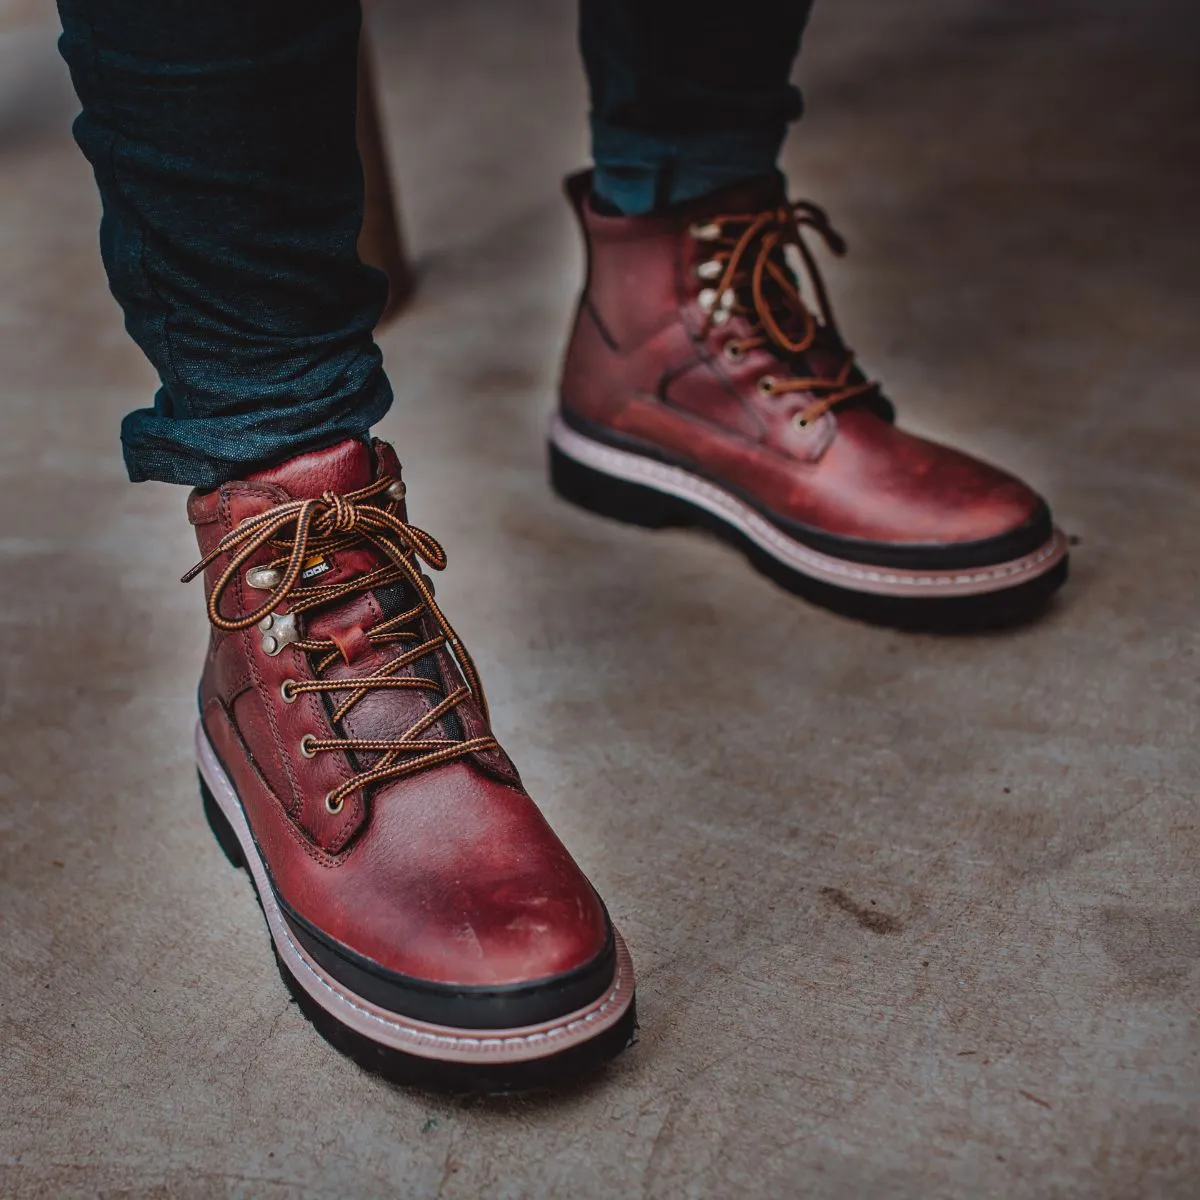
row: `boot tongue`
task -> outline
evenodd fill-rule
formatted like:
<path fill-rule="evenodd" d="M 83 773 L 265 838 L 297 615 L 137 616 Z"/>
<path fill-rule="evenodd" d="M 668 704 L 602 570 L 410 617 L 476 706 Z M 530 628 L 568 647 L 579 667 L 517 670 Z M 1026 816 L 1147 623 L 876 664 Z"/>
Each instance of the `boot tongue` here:
<path fill-rule="evenodd" d="M 370 445 L 363 439 L 347 439 L 330 447 L 302 454 L 277 466 L 249 475 L 249 482 L 271 484 L 282 488 L 293 499 L 317 498 L 326 491 L 343 494 L 366 486 L 375 479 L 375 458 Z"/>
<path fill-rule="evenodd" d="M 763 211 L 780 207 L 787 204 L 786 184 L 783 175 L 777 171 L 772 173 L 732 184 L 681 207 L 691 222 L 696 222 L 712 216 L 730 214 L 744 214 L 751 217 Z"/>

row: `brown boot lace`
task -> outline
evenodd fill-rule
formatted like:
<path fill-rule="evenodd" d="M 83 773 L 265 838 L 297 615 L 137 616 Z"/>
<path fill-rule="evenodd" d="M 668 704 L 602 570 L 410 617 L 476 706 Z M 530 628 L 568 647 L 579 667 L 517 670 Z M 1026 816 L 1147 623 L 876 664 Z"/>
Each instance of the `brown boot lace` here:
<path fill-rule="evenodd" d="M 715 280 L 713 287 L 700 292 L 700 304 L 707 312 L 701 336 L 736 313 L 747 316 L 762 334 L 729 342 L 725 350 L 736 359 L 759 347 L 770 347 L 784 356 L 803 355 L 820 341 L 842 360 L 835 375 L 776 379 L 767 375 L 760 385 L 766 395 L 809 391 L 818 401 L 803 412 L 798 424 L 806 426 L 837 405 L 878 391 L 878 384 L 860 376 L 853 355 L 842 340 L 822 276 L 802 230 L 813 229 L 835 255 L 845 254 L 845 241 L 832 226 L 825 211 L 809 201 L 799 201 L 756 214 L 719 214 L 689 230 L 696 241 L 716 243 L 711 259 L 697 269 L 701 277 Z M 789 244 L 798 250 L 819 311 L 820 320 L 809 310 L 782 253 Z"/>
<path fill-rule="evenodd" d="M 399 516 L 404 484 L 386 475 L 368 486 L 343 495 L 326 491 L 320 498 L 293 499 L 242 522 L 182 578 L 187 583 L 223 554 L 233 554 L 208 596 L 208 616 L 213 626 L 229 633 L 260 625 L 269 630 L 279 619 L 274 615 L 285 599 L 288 603 L 287 628 L 303 613 L 367 591 L 404 581 L 416 591 L 418 603 L 364 631 L 369 646 L 418 642 L 368 675 L 306 681 L 285 681 L 280 693 L 289 704 L 301 693 L 329 693 L 337 697 L 330 724 L 341 721 L 357 701 L 373 690 L 402 689 L 428 690 L 440 697 L 428 712 L 397 737 L 386 739 L 304 737 L 301 750 L 309 758 L 320 752 L 371 751 L 381 756 L 370 766 L 330 791 L 325 802 L 330 813 L 339 813 L 347 796 L 356 790 L 499 747 L 492 735 L 461 739 L 420 736 L 471 696 L 487 720 L 488 711 L 483 688 L 472 658 L 439 607 L 418 561 L 437 571 L 446 567 L 446 552 L 434 537 Z M 345 549 L 366 546 L 380 550 L 388 560 L 369 572 L 333 585 L 298 586 L 305 563 L 315 556 L 326 558 Z M 264 603 L 252 612 L 230 616 L 221 613 L 221 598 L 244 564 L 265 545 L 280 553 L 270 563 L 251 572 L 273 589 Z M 398 671 L 445 646 L 456 659 L 465 683 L 446 694 L 440 682 L 417 675 L 397 677 Z M 314 674 L 318 676 L 344 654 L 336 640 L 293 636 L 288 643 L 315 656 Z M 405 628 L 424 614 L 429 613 L 437 630 L 432 638 Z"/>

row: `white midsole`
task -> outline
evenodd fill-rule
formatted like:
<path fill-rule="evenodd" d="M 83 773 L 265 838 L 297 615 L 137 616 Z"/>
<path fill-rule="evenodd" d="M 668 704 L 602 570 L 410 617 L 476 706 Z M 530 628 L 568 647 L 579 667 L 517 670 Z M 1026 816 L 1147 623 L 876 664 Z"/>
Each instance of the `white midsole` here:
<path fill-rule="evenodd" d="M 607 992 L 588 1006 L 549 1022 L 520 1028 L 474 1030 L 434 1025 L 403 1017 L 371 1003 L 328 975 L 293 938 L 277 902 L 266 869 L 250 831 L 240 800 L 211 746 L 201 723 L 197 722 L 195 742 L 198 766 L 215 800 L 236 835 L 245 860 L 252 873 L 275 946 L 292 976 L 318 1004 L 344 1025 L 375 1042 L 421 1058 L 476 1064 L 514 1063 L 548 1057 L 595 1038 L 620 1020 L 633 1001 L 634 980 L 631 956 L 620 935 L 614 930 L 616 957 L 614 982 Z"/>
<path fill-rule="evenodd" d="M 738 531 L 773 558 L 790 569 L 838 587 L 887 596 L 958 597 L 1006 590 L 1038 577 L 1053 569 L 1068 553 L 1067 537 L 1055 527 L 1046 543 L 1033 552 L 1005 563 L 954 571 L 938 571 L 875 567 L 823 554 L 785 535 L 759 512 L 729 492 L 682 469 L 594 441 L 571 429 L 557 413 L 551 423 L 549 438 L 559 451 L 585 466 L 610 476 L 678 498 L 709 512 Z"/>

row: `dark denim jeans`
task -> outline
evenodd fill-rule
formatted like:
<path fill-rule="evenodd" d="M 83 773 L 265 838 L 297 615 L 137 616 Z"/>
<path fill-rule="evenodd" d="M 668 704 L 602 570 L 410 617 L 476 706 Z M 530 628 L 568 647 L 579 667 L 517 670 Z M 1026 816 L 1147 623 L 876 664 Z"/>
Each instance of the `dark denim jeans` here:
<path fill-rule="evenodd" d="M 744 0 L 743 4 L 716 4 L 708 0 L 580 0 L 580 43 L 591 94 L 591 128 L 596 190 L 627 214 L 637 214 L 695 198 L 739 180 L 767 174 L 773 168 L 789 122 L 801 115 L 801 96 L 788 81 L 813 0 Z"/>
<path fill-rule="evenodd" d="M 386 281 L 356 256 L 364 193 L 354 134 L 359 3 L 338 0 L 59 0 L 63 50 L 82 104 L 75 135 L 94 169 L 102 200 L 101 249 L 106 271 L 130 333 L 156 368 L 162 382 L 152 408 L 133 411 L 121 425 L 129 477 L 211 487 L 301 452 L 369 431 L 393 398 L 372 333 L 386 297 Z M 592 126 L 598 190 L 625 212 L 641 213 L 771 169 L 787 123 L 800 112 L 799 93 L 787 82 L 811 0 L 747 0 L 736 10 L 668 0 L 581 0 L 581 43 L 592 94 Z"/>

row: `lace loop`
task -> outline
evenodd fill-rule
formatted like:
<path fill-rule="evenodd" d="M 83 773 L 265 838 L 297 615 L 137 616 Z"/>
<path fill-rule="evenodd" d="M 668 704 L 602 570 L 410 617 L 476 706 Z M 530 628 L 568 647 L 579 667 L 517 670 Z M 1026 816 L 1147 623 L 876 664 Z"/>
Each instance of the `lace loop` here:
<path fill-rule="evenodd" d="M 823 333 L 843 362 L 834 376 L 810 376 L 775 381 L 771 393 L 808 392 L 818 398 L 804 413 L 806 424 L 838 405 L 877 390 L 877 382 L 855 378 L 856 360 L 841 339 L 824 280 L 803 231 L 812 230 L 835 256 L 842 256 L 847 245 L 821 207 L 803 200 L 756 214 L 721 214 L 710 218 L 714 236 L 705 241 L 725 241 L 728 248 L 717 257 L 725 266 L 713 289 L 715 295 L 749 296 L 749 305 L 740 309 L 762 333 L 737 342 L 742 355 L 756 347 L 766 347 L 783 356 L 801 355 L 812 349 Z M 794 277 L 782 261 L 782 252 L 788 245 L 797 248 L 816 302 L 820 320 L 807 308 Z M 700 334 L 705 337 L 716 322 L 717 312 L 707 313 Z M 797 318 L 801 324 L 798 338 L 789 332 Z"/>
<path fill-rule="evenodd" d="M 372 484 L 347 494 L 325 491 L 320 497 L 288 500 L 242 522 L 183 576 L 183 583 L 193 579 L 222 556 L 230 556 L 208 595 L 208 618 L 215 628 L 230 633 L 253 628 L 286 602 L 292 616 L 402 581 L 414 591 L 415 604 L 361 632 L 372 649 L 393 643 L 415 642 L 368 675 L 325 679 L 318 677 L 335 661 L 343 659 L 343 647 L 337 638 L 302 638 L 290 644 L 316 657 L 313 680 L 285 680 L 287 703 L 306 693 L 329 693 L 339 697 L 329 719 L 336 726 L 359 700 L 374 690 L 412 689 L 438 693 L 439 699 L 397 738 L 304 737 L 305 757 L 332 751 L 377 752 L 379 760 L 332 790 L 325 799 L 330 813 L 339 812 L 347 796 L 356 790 L 499 746 L 491 734 L 461 739 L 421 737 L 469 697 L 488 721 L 488 705 L 474 661 L 437 603 L 419 564 L 441 571 L 447 564 L 445 549 L 431 534 L 409 523 L 398 513 L 401 493 L 396 478 L 382 476 Z M 260 606 L 249 612 L 226 614 L 221 601 L 246 562 L 266 546 L 281 553 L 269 564 L 280 579 Z M 305 587 L 301 578 L 306 563 L 358 545 L 376 549 L 387 561 L 340 583 Z M 443 683 L 418 675 L 397 677 L 397 672 L 444 647 L 449 648 L 462 674 L 463 684 L 443 695 Z M 426 613 L 436 629 L 432 637 L 407 628 Z"/>

